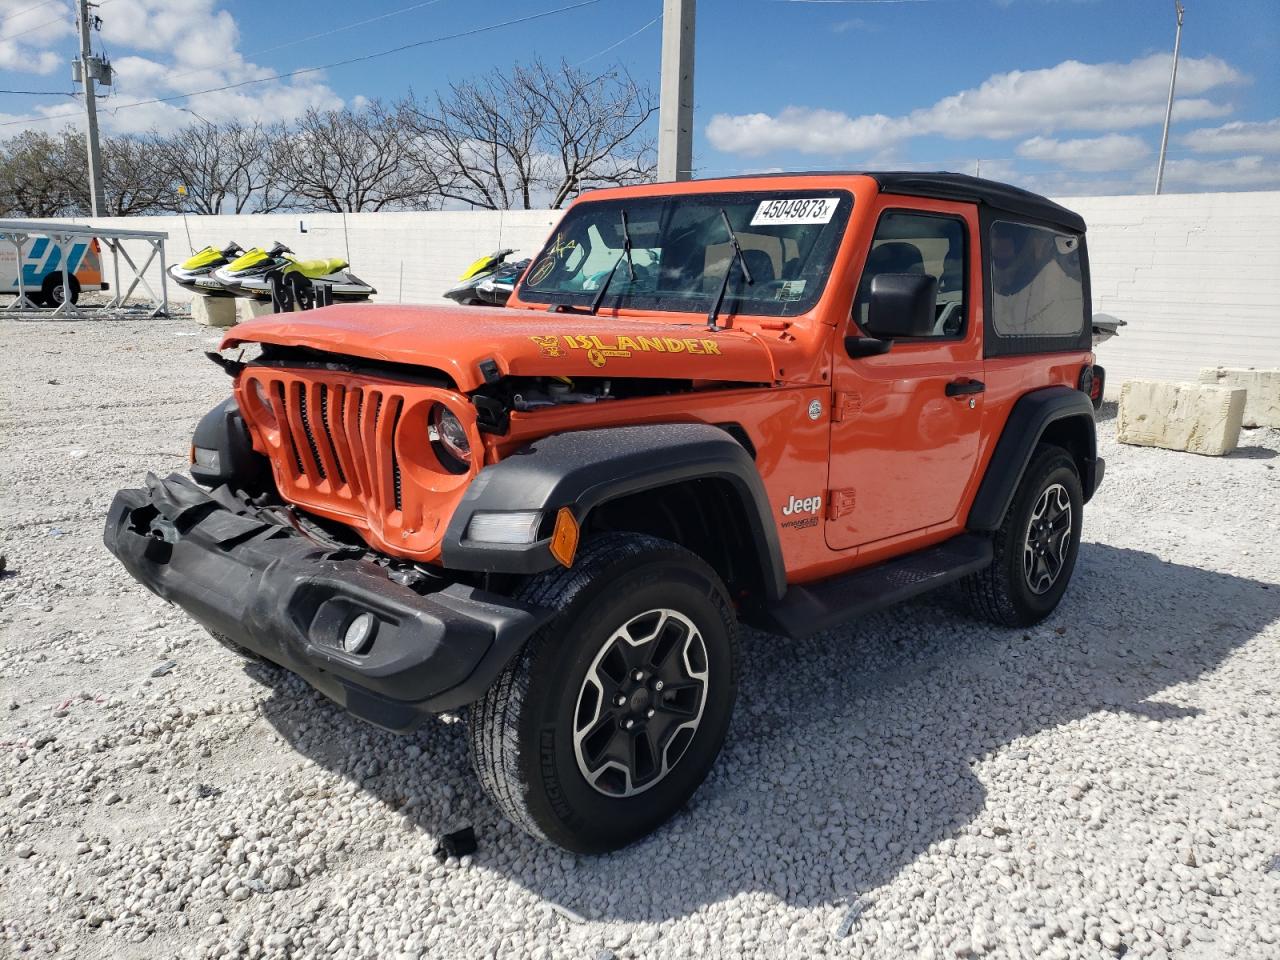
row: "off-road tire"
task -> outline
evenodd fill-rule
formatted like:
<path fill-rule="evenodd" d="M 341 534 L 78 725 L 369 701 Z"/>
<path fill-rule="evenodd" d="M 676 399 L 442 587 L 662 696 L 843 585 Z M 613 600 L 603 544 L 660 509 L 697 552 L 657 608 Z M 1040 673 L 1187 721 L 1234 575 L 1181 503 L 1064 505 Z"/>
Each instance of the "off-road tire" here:
<path fill-rule="evenodd" d="M 532 578 L 518 596 L 522 600 L 558 611 L 532 638 L 482 698 L 471 706 L 469 729 L 473 764 L 485 792 L 512 822 L 536 837 L 578 853 L 599 853 L 617 849 L 649 833 L 681 808 L 705 778 L 719 752 L 728 727 L 737 685 L 737 626 L 724 585 L 714 571 L 696 555 L 671 542 L 645 535 L 609 533 L 585 541 L 573 568 L 552 570 Z M 631 796 L 608 796 L 594 788 L 579 768 L 573 730 L 580 692 L 597 653 L 623 624 L 654 607 L 675 610 L 696 626 L 706 650 L 706 684 L 701 719 L 680 756 L 653 786 Z"/>
<path fill-rule="evenodd" d="M 56 308 L 61 305 L 62 301 L 58 294 L 62 284 L 62 277 L 60 273 L 47 275 L 42 284 L 40 296 L 41 301 L 48 306 Z M 80 284 L 75 276 L 69 276 L 70 298 L 73 305 L 78 302 L 80 295 Z"/>
<path fill-rule="evenodd" d="M 963 588 L 973 615 L 1003 626 L 1026 627 L 1041 622 L 1056 608 L 1070 581 L 1078 552 L 1083 500 L 1080 478 L 1074 459 L 1066 450 L 1055 445 L 1041 444 L 1036 449 L 1000 527 L 993 536 L 993 560 L 989 567 L 964 579 Z M 1070 503 L 1070 541 L 1060 573 L 1044 593 L 1038 594 L 1033 591 L 1024 573 L 1023 552 L 1033 511 L 1043 493 L 1059 483 L 1064 488 Z"/>

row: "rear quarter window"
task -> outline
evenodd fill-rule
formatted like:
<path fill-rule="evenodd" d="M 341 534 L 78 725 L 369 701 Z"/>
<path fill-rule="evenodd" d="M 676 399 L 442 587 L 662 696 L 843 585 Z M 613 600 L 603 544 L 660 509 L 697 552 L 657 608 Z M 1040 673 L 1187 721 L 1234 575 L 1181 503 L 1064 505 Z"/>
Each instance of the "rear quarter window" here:
<path fill-rule="evenodd" d="M 1084 285 L 1079 237 L 1040 226 L 997 220 L 990 225 L 989 240 L 992 328 L 997 337 L 1008 339 L 1077 338 L 1084 326 Z"/>

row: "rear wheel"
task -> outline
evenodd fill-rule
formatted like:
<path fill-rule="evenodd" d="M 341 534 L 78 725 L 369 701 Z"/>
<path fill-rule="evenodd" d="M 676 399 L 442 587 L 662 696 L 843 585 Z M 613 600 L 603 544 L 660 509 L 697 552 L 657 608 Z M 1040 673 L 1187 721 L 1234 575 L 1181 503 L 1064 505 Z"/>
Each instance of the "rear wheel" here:
<path fill-rule="evenodd" d="M 531 834 L 579 853 L 614 850 L 648 833 L 676 812 L 692 795 L 713 765 L 726 733 L 736 691 L 736 625 L 722 582 L 702 560 L 675 544 L 647 536 L 611 533 L 587 543 L 573 569 L 552 571 L 531 580 L 521 599 L 558 610 L 471 711 L 470 730 L 473 762 L 485 790 L 507 817 Z"/>
<path fill-rule="evenodd" d="M 47 305 L 53 307 L 61 306 L 65 297 L 62 274 L 57 273 L 46 276 L 41 288 L 41 299 Z M 80 295 L 80 284 L 74 275 L 68 277 L 71 304 L 77 303 Z"/>
<path fill-rule="evenodd" d="M 1056 608 L 1070 581 L 1078 552 L 1083 500 L 1080 478 L 1073 457 L 1061 447 L 1044 444 L 1037 449 L 998 531 L 993 536 L 994 559 L 990 566 L 966 579 L 965 588 L 972 611 L 981 617 L 1006 626 L 1028 626 L 1040 622 Z"/>

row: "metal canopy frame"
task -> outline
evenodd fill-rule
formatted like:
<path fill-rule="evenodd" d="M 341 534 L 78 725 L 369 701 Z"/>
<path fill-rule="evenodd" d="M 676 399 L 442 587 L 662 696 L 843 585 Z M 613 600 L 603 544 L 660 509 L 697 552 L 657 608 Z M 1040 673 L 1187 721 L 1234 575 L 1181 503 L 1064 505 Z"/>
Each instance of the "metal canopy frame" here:
<path fill-rule="evenodd" d="M 4 310 L 39 309 L 38 305 L 28 296 L 23 275 L 23 247 L 31 236 L 48 236 L 61 249 L 77 238 L 95 238 L 104 243 L 112 253 L 114 295 L 107 305 L 107 309 L 121 309 L 130 295 L 141 285 L 150 296 L 153 306 L 147 317 L 168 316 L 166 256 L 164 247 L 168 232 L 105 228 L 83 225 L 30 221 L 0 220 L 0 236 L 15 247 L 18 295 L 15 301 L 5 306 Z M 64 300 L 50 315 L 57 317 L 82 317 L 87 315 L 71 303 L 67 257 L 61 257 Z M 149 243 L 150 253 L 139 267 L 122 244 L 126 240 L 140 240 Z M 145 272 L 158 256 L 160 264 L 160 293 L 158 297 L 145 277 Z M 133 273 L 127 291 L 121 287 L 120 261 L 122 257 Z"/>

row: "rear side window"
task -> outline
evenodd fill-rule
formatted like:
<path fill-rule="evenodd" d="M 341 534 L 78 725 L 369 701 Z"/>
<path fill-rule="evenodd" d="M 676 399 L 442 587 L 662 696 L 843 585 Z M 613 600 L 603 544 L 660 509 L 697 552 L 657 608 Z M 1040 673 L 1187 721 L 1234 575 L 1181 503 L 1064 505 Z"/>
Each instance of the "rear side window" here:
<path fill-rule="evenodd" d="M 990 264 L 991 322 L 994 334 L 1003 339 L 1030 341 L 1078 339 L 1084 327 L 1084 285 L 1079 237 L 1039 226 L 996 220 L 990 226 L 988 252 Z M 1073 344 L 1065 343 L 1058 348 L 1070 348 Z M 1027 343 L 1025 347 L 1044 349 Z"/>

